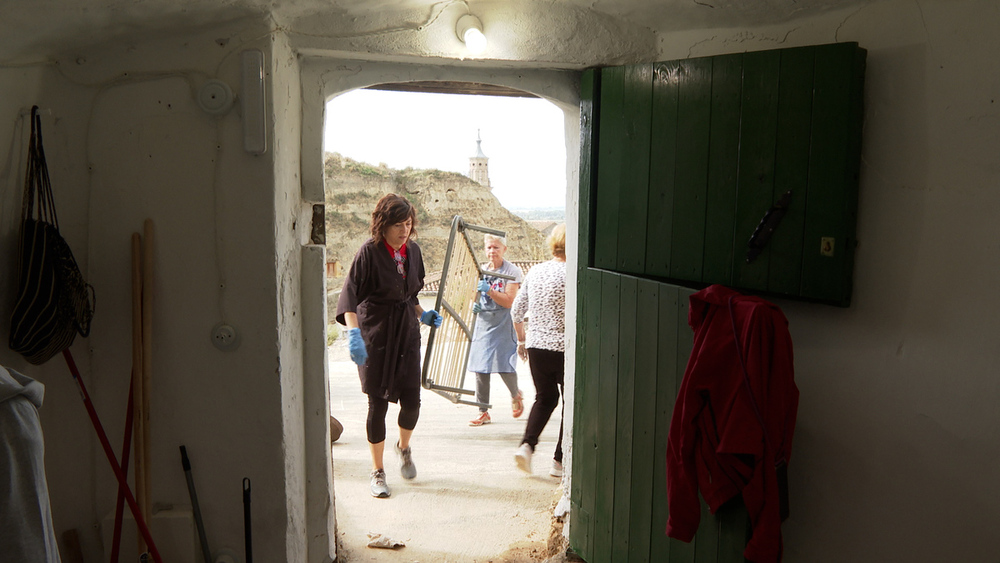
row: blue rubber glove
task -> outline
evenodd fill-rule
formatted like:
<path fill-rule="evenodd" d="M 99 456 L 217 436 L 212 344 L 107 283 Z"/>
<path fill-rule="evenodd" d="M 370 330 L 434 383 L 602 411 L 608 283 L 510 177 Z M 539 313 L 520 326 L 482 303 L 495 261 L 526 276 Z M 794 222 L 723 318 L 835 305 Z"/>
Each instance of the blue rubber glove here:
<path fill-rule="evenodd" d="M 368 354 L 359 328 L 352 328 L 348 330 L 348 346 L 351 358 L 359 367 L 365 364 L 368 357 Z"/>
<path fill-rule="evenodd" d="M 428 310 L 423 312 L 420 318 L 420 322 L 426 325 L 431 326 L 438 328 L 441 326 L 443 319 L 436 310 Z"/>
<path fill-rule="evenodd" d="M 487 280 L 483 279 L 484 280 L 480 280 L 477 286 L 477 291 L 481 292 L 486 293 L 491 289 L 491 284 Z"/>
<path fill-rule="evenodd" d="M 481 312 L 483 310 L 482 305 L 478 302 L 477 302 L 473 304 L 472 308 L 472 312 L 477 314 Z"/>

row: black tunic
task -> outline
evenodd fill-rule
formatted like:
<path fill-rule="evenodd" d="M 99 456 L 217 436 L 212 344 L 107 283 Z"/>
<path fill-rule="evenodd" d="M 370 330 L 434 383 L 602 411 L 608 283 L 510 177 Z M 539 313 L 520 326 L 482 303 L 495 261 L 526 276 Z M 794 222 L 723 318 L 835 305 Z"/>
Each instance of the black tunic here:
<path fill-rule="evenodd" d="M 419 320 L 416 314 L 417 296 L 424 283 L 424 265 L 419 247 L 413 240 L 407 243 L 407 274 L 405 281 L 397 270 L 396 264 L 383 242 L 375 243 L 370 239 L 357 251 L 338 301 L 336 321 L 345 326 L 344 313 L 351 312 L 357 313 L 359 325 L 369 356 L 367 362 L 358 368 L 363 392 L 397 403 L 401 389 L 420 387 L 420 343 Z"/>

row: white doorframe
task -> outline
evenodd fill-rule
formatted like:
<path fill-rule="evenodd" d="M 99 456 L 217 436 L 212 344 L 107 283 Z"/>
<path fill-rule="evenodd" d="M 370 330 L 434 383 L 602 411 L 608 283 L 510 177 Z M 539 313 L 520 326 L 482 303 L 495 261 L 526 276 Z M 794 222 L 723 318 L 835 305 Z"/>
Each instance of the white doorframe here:
<path fill-rule="evenodd" d="M 351 60 L 311 55 L 301 60 L 302 123 L 301 156 L 302 201 L 306 205 L 325 202 L 323 147 L 326 102 L 335 96 L 356 89 L 378 84 L 417 81 L 451 81 L 485 83 L 513 88 L 534 94 L 553 103 L 563 111 L 566 145 L 567 302 L 566 319 L 567 338 L 572 344 L 576 336 L 576 275 L 578 219 L 580 135 L 579 112 L 579 71 L 477 67 L 430 64 L 417 60 L 411 63 Z M 309 537 L 328 537 L 331 557 L 335 557 L 336 517 L 328 435 L 317 428 L 306 428 L 306 475 L 330 475 L 329 484 L 324 480 L 310 479 L 306 527 Z M 303 327 L 310 334 L 319 331 L 311 341 L 325 344 L 326 294 L 324 282 L 315 288 L 316 280 L 325 280 L 325 263 L 316 253 L 324 250 L 320 247 L 306 247 L 302 262 L 303 311 L 323 311 Z M 564 445 L 567 473 L 571 475 L 573 402 L 575 375 L 575 347 L 567 346 L 566 367 Z M 304 390 L 329 390 L 326 354 L 317 354 L 308 347 L 304 356 Z M 310 562 L 327 560 L 310 550 Z M 306 417 L 307 425 L 316 425 L 317 417 Z M 569 478 L 563 483 L 568 497 Z M 316 493 L 327 488 L 327 495 Z M 568 534 L 568 521 L 563 532 Z"/>

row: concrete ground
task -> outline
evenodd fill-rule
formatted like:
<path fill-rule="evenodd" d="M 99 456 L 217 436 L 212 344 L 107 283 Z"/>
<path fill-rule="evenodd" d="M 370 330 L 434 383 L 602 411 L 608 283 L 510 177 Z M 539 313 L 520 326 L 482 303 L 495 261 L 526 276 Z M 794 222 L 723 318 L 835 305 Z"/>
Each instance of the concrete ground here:
<path fill-rule="evenodd" d="M 420 418 L 410 443 L 418 475 L 412 482 L 401 479 L 397 459 L 391 448 L 398 436 L 398 406 L 390 404 L 387 427 L 385 466 L 392 497 L 376 500 L 369 493 L 371 462 L 365 431 L 368 398 L 361 392 L 356 367 L 350 360 L 342 338 L 329 347 L 331 412 L 344 426 L 343 434 L 333 446 L 334 483 L 338 530 L 338 563 L 383 562 L 413 562 L 511 563 L 564 560 L 565 545 L 560 523 L 553 518 L 553 509 L 563 493 L 560 479 L 548 475 L 559 427 L 559 411 L 554 412 L 537 446 L 531 476 L 517 469 L 512 456 L 522 436 L 535 392 L 527 365 L 518 365 L 519 385 L 525 396 L 525 412 L 518 420 L 512 417 L 509 393 L 499 376 L 491 377 L 492 424 L 471 428 L 467 422 L 479 412 L 475 406 L 455 404 L 431 391 L 423 389 Z M 370 532 L 403 542 L 405 547 L 390 549 L 367 548 Z M 474 374 L 466 382 L 465 388 L 474 388 Z"/>

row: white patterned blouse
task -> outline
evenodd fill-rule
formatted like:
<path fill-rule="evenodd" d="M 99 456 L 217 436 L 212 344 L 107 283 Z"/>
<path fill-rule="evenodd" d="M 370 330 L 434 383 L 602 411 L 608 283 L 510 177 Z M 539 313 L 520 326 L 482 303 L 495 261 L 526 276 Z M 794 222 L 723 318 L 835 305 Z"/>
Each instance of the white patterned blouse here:
<path fill-rule="evenodd" d="M 560 352 L 565 352 L 565 298 L 566 262 L 553 259 L 534 266 L 529 270 L 511 307 L 511 314 L 514 322 L 523 322 L 526 317 L 530 319 L 527 328 L 525 347 Z"/>

